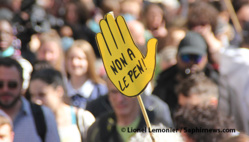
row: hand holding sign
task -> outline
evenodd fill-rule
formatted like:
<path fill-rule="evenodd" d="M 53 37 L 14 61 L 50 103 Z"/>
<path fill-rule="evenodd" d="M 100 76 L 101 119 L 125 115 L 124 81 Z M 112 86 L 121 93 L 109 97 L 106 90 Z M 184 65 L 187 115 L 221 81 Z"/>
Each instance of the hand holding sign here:
<path fill-rule="evenodd" d="M 113 16 L 111 14 L 107 14 L 104 19 L 100 20 L 100 27 L 102 32 L 97 34 L 96 38 L 100 52 L 102 56 L 103 62 L 108 76 L 113 83 L 119 91 L 125 95 L 130 97 L 138 95 L 142 92 L 152 78 L 154 73 L 155 65 L 155 60 L 157 39 L 152 39 L 148 41 L 147 48 L 147 54 L 145 58 L 143 55 L 135 45 L 124 19 L 122 16 L 118 16 L 115 21 Z"/>

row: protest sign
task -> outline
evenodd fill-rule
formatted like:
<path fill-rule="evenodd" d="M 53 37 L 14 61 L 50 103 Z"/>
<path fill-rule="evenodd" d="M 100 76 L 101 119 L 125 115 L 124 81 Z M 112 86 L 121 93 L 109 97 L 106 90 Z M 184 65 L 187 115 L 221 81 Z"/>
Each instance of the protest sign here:
<path fill-rule="evenodd" d="M 129 97 L 137 96 L 138 101 L 144 117 L 146 124 L 149 129 L 151 128 L 150 122 L 142 101 L 140 94 L 146 87 L 149 82 L 152 78 L 154 73 L 156 61 L 156 51 L 157 39 L 150 39 L 147 44 L 147 54 L 145 57 L 136 46 L 132 38 L 126 23 L 122 16 L 118 16 L 115 21 L 113 14 L 109 13 L 100 22 L 101 33 L 96 34 L 96 39 L 98 46 L 104 65 L 106 72 L 109 78 L 118 90 L 123 94 Z M 151 137 L 153 142 L 155 141 L 152 133 L 150 132 Z"/>
<path fill-rule="evenodd" d="M 123 94 L 130 97 L 136 96 L 140 94 L 146 87 L 149 82 L 152 78 L 154 73 L 156 61 L 156 50 L 157 40 L 153 38 L 148 41 L 147 48 L 147 53 L 146 58 L 136 46 L 127 27 L 125 20 L 122 16 L 118 16 L 115 21 L 113 16 L 109 13 L 100 22 L 101 33 L 96 34 L 96 39 L 98 46 L 104 65 L 106 71 L 108 76 L 117 89 Z"/>

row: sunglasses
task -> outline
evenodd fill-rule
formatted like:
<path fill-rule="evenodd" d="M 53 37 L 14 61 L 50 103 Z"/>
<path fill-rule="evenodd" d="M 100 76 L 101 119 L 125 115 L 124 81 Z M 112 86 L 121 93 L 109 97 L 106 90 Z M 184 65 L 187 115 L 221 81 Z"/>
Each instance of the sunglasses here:
<path fill-rule="evenodd" d="M 201 61 L 202 57 L 201 55 L 187 54 L 185 55 L 181 55 L 181 60 L 186 63 L 188 63 L 192 61 L 196 62 L 194 63 L 199 63 Z"/>
<path fill-rule="evenodd" d="M 9 89 L 16 89 L 18 85 L 19 84 L 15 81 L 11 81 L 7 82 L 7 85 Z M 3 88 L 5 83 L 2 81 L 0 81 L 0 89 L 2 89 Z"/>

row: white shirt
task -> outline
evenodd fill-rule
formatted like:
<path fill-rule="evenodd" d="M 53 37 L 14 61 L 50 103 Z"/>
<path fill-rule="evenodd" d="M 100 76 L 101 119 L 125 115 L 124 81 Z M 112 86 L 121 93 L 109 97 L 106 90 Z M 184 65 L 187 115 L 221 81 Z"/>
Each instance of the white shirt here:
<path fill-rule="evenodd" d="M 94 84 L 89 78 L 80 88 L 76 89 L 74 89 L 72 85 L 70 80 L 69 79 L 66 85 L 68 93 L 68 96 L 71 97 L 76 94 L 78 94 L 85 98 L 89 98 L 94 88 Z"/>

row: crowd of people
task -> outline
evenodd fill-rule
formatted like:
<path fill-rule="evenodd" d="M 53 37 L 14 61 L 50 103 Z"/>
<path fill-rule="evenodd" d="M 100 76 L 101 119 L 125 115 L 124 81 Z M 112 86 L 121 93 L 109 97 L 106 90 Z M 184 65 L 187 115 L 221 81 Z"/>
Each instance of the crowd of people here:
<path fill-rule="evenodd" d="M 9 142 L 121 142 L 135 141 L 149 142 L 153 139 L 157 142 L 173 141 L 186 142 L 249 142 L 249 91 L 248 87 L 249 81 L 249 0 L 231 0 L 232 10 L 228 0 L 92 0 L 0 0 L 0 141 Z M 128 97 L 122 94 L 107 77 L 95 36 L 101 31 L 99 23 L 108 12 L 113 12 L 113 17 L 123 16 L 135 44 L 145 57 L 147 53 L 146 43 L 152 38 L 157 38 L 156 61 L 156 66 L 153 78 L 141 95 L 148 117 L 153 128 L 161 130 L 166 129 L 171 132 L 166 132 L 150 134 L 136 97 Z"/>

